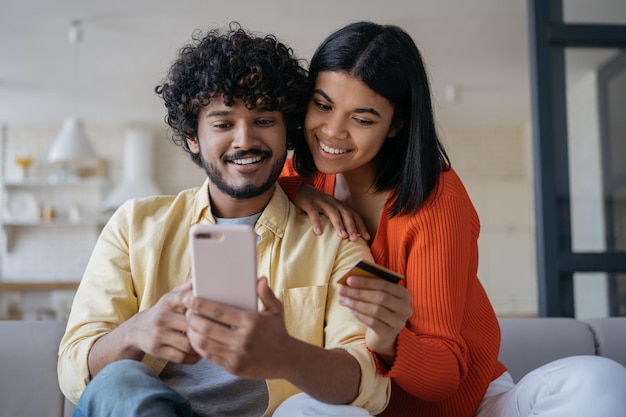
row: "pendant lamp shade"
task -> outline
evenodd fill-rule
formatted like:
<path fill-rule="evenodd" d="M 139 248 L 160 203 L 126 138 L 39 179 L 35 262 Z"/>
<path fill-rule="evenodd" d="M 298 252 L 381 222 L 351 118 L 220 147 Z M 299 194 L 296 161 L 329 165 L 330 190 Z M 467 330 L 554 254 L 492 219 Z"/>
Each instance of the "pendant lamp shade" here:
<path fill-rule="evenodd" d="M 48 161 L 52 163 L 58 163 L 76 161 L 90 159 L 94 158 L 96 155 L 92 146 L 85 132 L 81 121 L 74 117 L 67 117 L 64 121 L 60 132 L 54 141 L 48 155 Z"/>

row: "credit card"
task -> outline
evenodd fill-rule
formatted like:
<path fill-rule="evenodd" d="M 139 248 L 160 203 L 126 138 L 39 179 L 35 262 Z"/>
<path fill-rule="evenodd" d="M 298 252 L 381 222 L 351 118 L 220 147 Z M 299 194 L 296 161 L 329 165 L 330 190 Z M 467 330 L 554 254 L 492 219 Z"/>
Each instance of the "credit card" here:
<path fill-rule="evenodd" d="M 393 283 L 398 283 L 403 277 L 403 276 L 390 269 L 366 260 L 360 260 L 345 274 L 336 282 L 345 285 L 348 276 L 354 275 L 370 277 L 376 277 L 381 278 Z"/>

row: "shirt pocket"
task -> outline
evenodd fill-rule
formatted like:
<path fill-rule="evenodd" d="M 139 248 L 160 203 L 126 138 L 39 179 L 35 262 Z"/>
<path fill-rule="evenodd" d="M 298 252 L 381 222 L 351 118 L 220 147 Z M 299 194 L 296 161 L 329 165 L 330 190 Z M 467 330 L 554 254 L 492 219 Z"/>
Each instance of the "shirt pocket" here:
<path fill-rule="evenodd" d="M 318 346 L 324 346 L 324 332 L 325 314 L 328 289 L 328 284 L 322 285 L 284 289 L 282 292 L 282 299 L 285 315 L 285 323 L 288 333 L 292 336 L 296 338 Z"/>

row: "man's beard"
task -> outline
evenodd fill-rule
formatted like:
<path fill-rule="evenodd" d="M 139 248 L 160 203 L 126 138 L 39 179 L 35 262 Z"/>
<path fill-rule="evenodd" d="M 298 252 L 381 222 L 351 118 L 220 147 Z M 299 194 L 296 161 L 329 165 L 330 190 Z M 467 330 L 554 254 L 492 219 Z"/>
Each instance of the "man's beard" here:
<path fill-rule="evenodd" d="M 281 173 L 287 156 L 287 151 L 283 158 L 277 160 L 273 167 L 267 180 L 260 185 L 249 184 L 240 188 L 236 188 L 228 184 L 216 166 L 207 163 L 200 151 L 200 158 L 204 169 L 211 182 L 222 192 L 235 199 L 250 199 L 258 196 L 269 190 L 275 184 Z M 271 152 L 265 152 L 252 150 L 231 155 L 228 159 L 239 159 L 251 156 L 261 155 L 264 157 L 271 158 Z"/>

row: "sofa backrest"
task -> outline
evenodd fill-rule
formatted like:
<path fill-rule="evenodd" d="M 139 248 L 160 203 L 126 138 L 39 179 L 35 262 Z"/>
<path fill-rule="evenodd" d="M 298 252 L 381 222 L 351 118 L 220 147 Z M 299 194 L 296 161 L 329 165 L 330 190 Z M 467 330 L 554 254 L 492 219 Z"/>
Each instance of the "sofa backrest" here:
<path fill-rule="evenodd" d="M 595 355 L 595 349 L 594 336 L 587 324 L 572 318 L 499 318 L 502 337 L 499 359 L 506 366 L 516 382 L 531 370 L 557 359 L 575 355 Z"/>
<path fill-rule="evenodd" d="M 65 323 L 56 321 L 0 321 L 0 417 L 31 416 L 51 417 L 70 416 L 75 407 L 65 400 L 59 390 L 56 369 L 59 342 L 65 330 Z M 578 320 L 567 318 L 499 318 L 502 339 L 499 358 L 516 381 L 535 368 L 562 357 L 585 354 L 596 354 L 611 358 L 626 366 L 626 317 Z"/>
<path fill-rule="evenodd" d="M 586 319 L 581 320 L 588 325 L 595 336 L 596 350 L 596 354 L 612 359 L 626 366 L 626 318 L 622 317 L 609 317 L 608 318 Z"/>
<path fill-rule="evenodd" d="M 30 416 L 55 417 L 62 415 L 64 399 L 59 388 L 56 369 L 59 343 L 65 330 L 65 323 L 57 321 L 31 321 L 27 323 L 20 321 L 0 321 L 0 417 Z"/>

